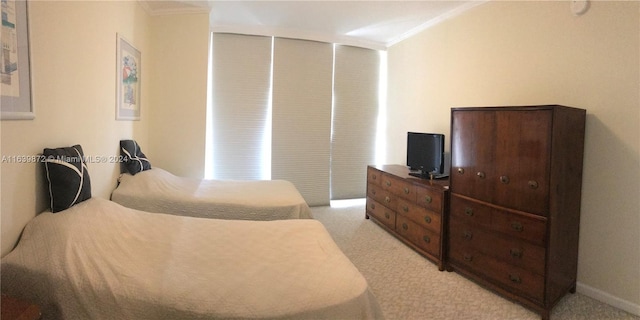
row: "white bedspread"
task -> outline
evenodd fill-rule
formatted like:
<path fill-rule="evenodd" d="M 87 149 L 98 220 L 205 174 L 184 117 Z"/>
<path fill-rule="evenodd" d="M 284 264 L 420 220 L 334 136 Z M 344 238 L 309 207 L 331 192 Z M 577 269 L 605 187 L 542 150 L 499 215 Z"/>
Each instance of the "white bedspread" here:
<path fill-rule="evenodd" d="M 29 222 L 17 247 L 3 259 L 0 267 L 2 292 L 33 301 L 42 307 L 45 319 L 332 319 L 359 319 L 382 318 L 379 307 L 364 278 L 337 246 L 321 223 L 315 220 L 250 221 L 205 219 L 144 212 L 126 208 L 108 200 L 92 198 L 69 209 L 55 214 L 46 211 Z"/>
<path fill-rule="evenodd" d="M 132 175 L 125 173 L 120 176 L 118 187 L 113 191 L 111 199 L 127 207 L 150 212 L 159 212 L 198 217 L 225 219 L 256 220 L 269 220 L 311 218 L 311 210 L 297 189 L 291 182 L 283 180 L 258 180 L 254 181 L 234 180 L 200 180 L 176 176 L 160 168 L 155 168 Z"/>

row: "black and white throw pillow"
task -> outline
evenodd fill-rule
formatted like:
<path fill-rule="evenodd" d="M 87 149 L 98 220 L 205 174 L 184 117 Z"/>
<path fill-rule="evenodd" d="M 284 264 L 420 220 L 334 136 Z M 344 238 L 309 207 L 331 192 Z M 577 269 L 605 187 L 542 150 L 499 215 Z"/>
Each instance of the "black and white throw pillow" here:
<path fill-rule="evenodd" d="M 139 146 L 136 141 L 132 140 L 121 140 L 120 145 L 121 151 L 120 151 L 125 167 L 130 174 L 134 175 L 139 172 L 151 169 L 151 165 L 149 161 L 141 150 Z"/>
<path fill-rule="evenodd" d="M 56 149 L 45 148 L 43 152 L 44 160 L 45 172 L 48 183 L 51 209 L 53 213 L 64 210 L 78 203 L 91 198 L 91 190 L 90 179 L 86 164 L 84 160 L 84 154 L 81 145 L 75 145 L 71 147 L 55 148 Z"/>

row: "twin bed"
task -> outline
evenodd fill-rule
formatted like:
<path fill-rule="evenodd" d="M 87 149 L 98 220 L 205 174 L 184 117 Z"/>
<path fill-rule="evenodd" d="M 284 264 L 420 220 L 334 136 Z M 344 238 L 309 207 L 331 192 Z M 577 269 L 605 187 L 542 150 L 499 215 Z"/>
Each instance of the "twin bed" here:
<path fill-rule="evenodd" d="M 90 180 L 83 163 L 67 163 L 62 167 L 74 166 L 78 188 L 72 203 L 65 209 L 56 209 L 41 213 L 28 223 L 16 248 L 2 259 L 0 267 L 2 293 L 31 301 L 39 305 L 43 312 L 43 319 L 381 319 L 382 314 L 366 280 L 337 246 L 321 223 L 311 218 L 310 211 L 295 189 L 285 183 L 274 185 L 274 194 L 264 194 L 264 199 L 257 197 L 244 208 L 239 200 L 242 196 L 233 192 L 212 192 L 218 185 L 175 177 L 165 171 L 148 168 L 126 178 L 122 178 L 112 197 L 114 201 L 80 196 Z M 150 195 L 151 203 L 160 202 L 160 208 L 149 212 L 123 206 L 115 201 L 134 206 L 149 206 L 139 199 L 127 195 L 127 188 L 164 191 L 181 194 L 164 202 Z M 54 186 L 55 171 L 46 167 L 50 186 Z M 74 152 L 82 154 L 81 148 L 74 146 Z M 247 188 L 269 188 L 261 184 Z"/>

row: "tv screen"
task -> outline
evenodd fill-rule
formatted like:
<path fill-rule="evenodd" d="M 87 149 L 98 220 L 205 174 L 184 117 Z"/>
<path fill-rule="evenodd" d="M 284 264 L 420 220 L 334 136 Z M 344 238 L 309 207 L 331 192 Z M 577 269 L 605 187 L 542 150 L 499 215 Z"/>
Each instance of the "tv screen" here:
<path fill-rule="evenodd" d="M 445 138 L 444 134 L 428 133 L 408 132 L 407 139 L 407 166 L 412 170 L 419 170 L 422 175 L 426 176 L 430 173 L 436 175 L 440 175 L 444 174 L 444 166 Z"/>

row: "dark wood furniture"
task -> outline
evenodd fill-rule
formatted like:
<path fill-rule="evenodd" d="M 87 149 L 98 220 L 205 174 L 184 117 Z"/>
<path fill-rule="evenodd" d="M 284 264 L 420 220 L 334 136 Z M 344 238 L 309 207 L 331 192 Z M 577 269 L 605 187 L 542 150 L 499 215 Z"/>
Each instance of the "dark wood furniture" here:
<path fill-rule="evenodd" d="M 448 206 L 448 179 L 442 180 L 432 180 L 417 178 L 409 175 L 409 169 L 400 165 L 367 166 L 367 181 L 366 218 L 371 218 L 386 230 L 412 248 L 438 265 L 440 271 L 444 270 L 444 245 L 443 236 L 446 224 L 443 218 Z"/>
<path fill-rule="evenodd" d="M 543 319 L 549 319 L 551 308 L 568 292 L 575 292 L 576 286 L 583 155 L 586 110 L 554 105 L 552 106 L 464 108 L 453 108 L 451 115 L 451 193 L 448 232 L 448 269 L 452 269 L 500 294 L 540 313 Z"/>
<path fill-rule="evenodd" d="M 36 320 L 41 318 L 41 313 L 40 308 L 36 305 L 23 300 L 18 299 L 14 297 L 8 295 L 2 294 L 0 299 L 1 303 L 0 308 L 0 319 L 5 320 Z"/>

